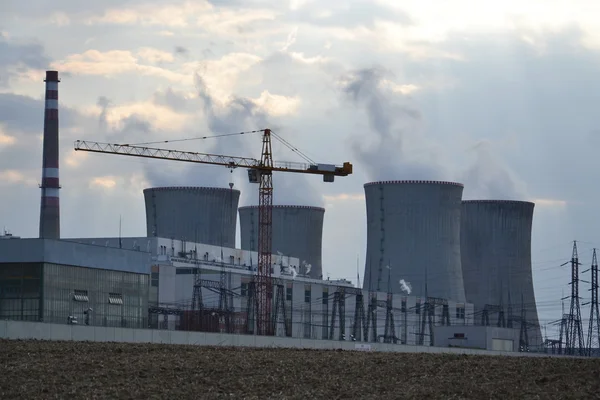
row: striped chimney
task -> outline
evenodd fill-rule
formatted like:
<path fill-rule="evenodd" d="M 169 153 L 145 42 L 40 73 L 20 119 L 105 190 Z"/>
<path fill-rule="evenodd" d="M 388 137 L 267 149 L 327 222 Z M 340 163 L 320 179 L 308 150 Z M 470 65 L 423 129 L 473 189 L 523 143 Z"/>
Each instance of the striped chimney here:
<path fill-rule="evenodd" d="M 58 83 L 60 82 L 57 71 L 46 71 L 45 113 L 44 118 L 43 155 L 41 194 L 41 201 L 39 235 L 40 238 L 51 239 L 60 239 L 60 233 L 59 180 L 59 137 L 58 104 Z"/>

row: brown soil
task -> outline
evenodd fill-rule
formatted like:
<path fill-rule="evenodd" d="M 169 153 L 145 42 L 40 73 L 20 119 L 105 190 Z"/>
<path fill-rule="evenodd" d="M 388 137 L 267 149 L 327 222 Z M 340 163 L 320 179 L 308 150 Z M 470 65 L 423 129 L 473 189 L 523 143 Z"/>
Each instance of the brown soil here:
<path fill-rule="evenodd" d="M 600 398 L 600 359 L 575 359 L 384 353 L 275 349 L 214 348 L 205 347 L 135 344 L 28 341 L 0 340 L 0 399 L 160 399 L 211 399 L 215 398 L 252 399 L 516 399 Z"/>

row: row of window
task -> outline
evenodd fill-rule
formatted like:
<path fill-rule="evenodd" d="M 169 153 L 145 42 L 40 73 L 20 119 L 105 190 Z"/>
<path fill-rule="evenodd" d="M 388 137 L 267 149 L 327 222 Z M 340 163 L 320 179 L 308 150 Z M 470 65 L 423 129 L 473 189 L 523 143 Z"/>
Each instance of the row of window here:
<path fill-rule="evenodd" d="M 79 302 L 89 302 L 88 290 L 74 290 L 72 300 Z M 108 300 L 108 304 L 119 305 L 123 305 L 123 295 L 119 293 L 109 293 Z"/>

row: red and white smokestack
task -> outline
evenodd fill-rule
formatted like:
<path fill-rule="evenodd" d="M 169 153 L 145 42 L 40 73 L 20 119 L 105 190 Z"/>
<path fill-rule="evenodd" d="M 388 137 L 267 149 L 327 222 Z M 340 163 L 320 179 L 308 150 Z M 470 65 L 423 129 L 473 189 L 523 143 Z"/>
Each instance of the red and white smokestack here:
<path fill-rule="evenodd" d="M 60 239 L 60 233 L 59 180 L 59 142 L 58 97 L 58 83 L 60 82 L 57 71 L 46 71 L 45 115 L 44 120 L 42 183 L 40 186 L 42 190 L 41 197 L 41 203 L 39 237 L 49 239 Z"/>

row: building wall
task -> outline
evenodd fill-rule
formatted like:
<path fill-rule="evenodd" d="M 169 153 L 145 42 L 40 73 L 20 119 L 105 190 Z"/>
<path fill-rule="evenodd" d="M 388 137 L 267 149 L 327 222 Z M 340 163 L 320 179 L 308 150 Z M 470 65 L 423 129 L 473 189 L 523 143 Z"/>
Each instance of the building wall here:
<path fill-rule="evenodd" d="M 90 244 L 100 247 L 112 248 L 113 250 L 121 248 L 135 253 L 149 253 L 153 263 L 162 263 L 169 264 L 173 262 L 178 263 L 193 262 L 194 258 L 204 263 L 209 262 L 221 267 L 222 262 L 226 266 L 256 271 L 258 259 L 258 252 L 226 247 L 216 246 L 188 241 L 174 240 L 166 238 L 129 237 L 125 238 L 106 237 L 104 238 L 73 238 L 68 240 L 72 242 Z M 289 265 L 297 268 L 299 264 L 299 258 L 272 254 L 273 269 L 275 276 L 292 274 L 287 267 Z M 285 267 L 281 273 L 281 265 Z"/>
<path fill-rule="evenodd" d="M 218 246 L 235 247 L 237 213 L 240 191 L 231 189 L 202 187 L 162 187 L 145 189 L 144 194 L 146 210 L 147 232 L 147 237 L 159 237 L 203 243 Z"/>
<path fill-rule="evenodd" d="M 0 263 L 0 320 L 5 319 L 38 321 L 42 319 L 43 315 L 42 293 L 43 277 L 43 272 L 42 263 Z"/>
<path fill-rule="evenodd" d="M 438 326 L 434 328 L 435 334 L 434 346 L 439 347 L 458 347 L 496 351 L 506 351 L 515 352 L 519 351 L 519 329 L 513 329 L 493 327 L 473 326 Z"/>
<path fill-rule="evenodd" d="M 53 264 L 54 263 L 1 263 L 0 268 L 0 319 L 27 320 L 68 324 L 70 315 L 76 317 L 79 324 L 84 324 L 86 317 L 84 312 L 90 308 L 89 325 L 111 326 L 147 327 L 147 318 L 149 275 L 110 270 Z"/>
<path fill-rule="evenodd" d="M 335 290 L 339 285 L 352 289 L 352 285 L 331 281 L 320 281 L 303 278 L 282 279 L 286 304 L 286 317 L 290 319 L 291 337 L 314 339 L 329 339 Z M 190 265 L 178 263 L 177 266 L 160 265 L 159 296 L 161 305 L 184 308 L 190 307 L 193 293 L 193 271 Z M 417 344 L 421 327 L 421 318 L 425 299 L 412 296 L 395 295 L 393 299 L 393 308 L 395 332 L 399 342 L 406 336 L 406 344 Z M 232 304 L 234 312 L 244 314 L 247 310 L 247 286 L 252 277 L 249 272 L 226 269 L 227 273 L 231 276 L 229 289 L 235 293 Z M 449 316 L 451 325 L 473 324 L 473 305 L 449 301 Z M 355 319 L 356 295 L 345 293 L 345 339 L 350 341 Z M 202 294 L 205 307 L 218 307 L 219 294 L 203 287 Z M 201 268 L 202 279 L 220 281 L 220 271 L 215 267 L 206 265 Z M 384 334 L 386 313 L 385 308 L 378 308 L 376 315 L 378 336 Z M 339 313 L 335 320 L 333 340 L 339 340 L 340 328 Z M 442 322 L 442 307 L 438 306 L 435 310 L 434 325 Z M 170 329 L 175 329 L 178 325 L 178 316 L 169 315 Z M 363 289 L 365 318 L 367 317 L 369 292 Z M 284 326 L 282 320 L 277 328 L 278 336 L 284 336 Z M 429 329 L 427 325 L 423 344 L 429 345 Z M 387 293 L 377 293 L 377 298 L 385 302 Z M 402 300 L 406 300 L 406 307 L 403 308 Z M 457 314 L 457 307 L 463 311 Z M 363 327 L 361 324 L 361 337 Z"/>
<path fill-rule="evenodd" d="M 389 181 L 368 183 L 364 185 L 367 214 L 367 249 L 363 288 L 384 292 L 388 290 L 388 275 L 393 293 L 403 294 L 399 281 L 403 279 L 412 285 L 412 293 L 421 297 L 426 295 L 461 302 L 465 301 L 463 282 L 461 268 L 460 239 L 461 203 L 463 184 L 448 182 L 419 181 Z"/>
<path fill-rule="evenodd" d="M 84 312 L 90 308 L 89 319 L 89 324 L 97 326 L 126 327 L 144 328 L 148 326 L 148 299 L 149 275 L 109 270 L 95 269 L 46 263 L 44 267 L 44 322 L 67 323 L 69 316 L 77 317 L 78 324 L 85 324 L 86 318 Z"/>
<path fill-rule="evenodd" d="M 65 265 L 73 265 L 91 268 L 110 269 L 137 273 L 148 274 L 151 262 L 151 257 L 150 253 L 125 248 L 121 249 L 98 244 L 98 239 L 91 240 L 87 243 L 74 240 L 27 239 L 13 239 L 11 240 L 0 240 L 0 263 L 37 263 L 44 262 Z"/>
<path fill-rule="evenodd" d="M 325 209 L 317 207 L 279 205 L 273 206 L 272 215 L 272 247 L 273 253 L 299 258 L 301 263 L 298 272 L 318 279 L 322 279 L 322 234 Z M 245 250 L 258 251 L 258 242 L 259 210 L 257 206 L 239 208 L 241 236 L 241 248 Z"/>
<path fill-rule="evenodd" d="M 525 308 L 527 321 L 534 325 L 538 324 L 538 318 L 533 285 L 531 258 L 531 233 L 534 207 L 534 203 L 517 201 L 475 200 L 462 202 L 461 248 L 463 273 L 467 300 L 475 305 L 478 316 L 486 305 L 502 305 L 507 316 L 510 303 L 514 317 L 520 317 L 522 304 Z M 530 328 L 529 335 L 530 345 L 542 345 L 541 328 Z"/>

